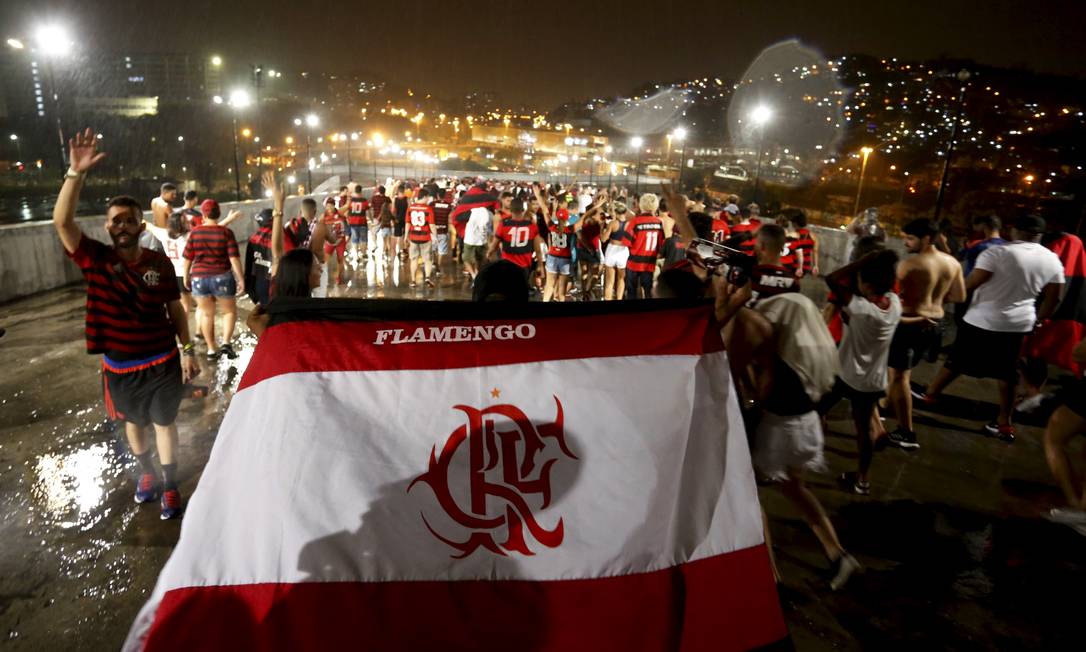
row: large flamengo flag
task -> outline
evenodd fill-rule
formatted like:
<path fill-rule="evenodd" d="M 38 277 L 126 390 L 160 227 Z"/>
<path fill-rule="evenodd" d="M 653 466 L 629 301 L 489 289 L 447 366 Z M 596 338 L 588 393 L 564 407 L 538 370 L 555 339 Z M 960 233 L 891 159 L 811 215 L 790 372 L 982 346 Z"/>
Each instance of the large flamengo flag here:
<path fill-rule="evenodd" d="M 126 650 L 521 650 L 586 651 L 739 650 L 768 645 L 787 637 L 765 546 L 755 481 L 727 359 L 709 305 L 662 302 L 522 305 L 328 300 L 276 301 L 271 305 L 272 325 L 262 337 L 233 399 L 183 523 L 180 540 L 131 630 Z"/>

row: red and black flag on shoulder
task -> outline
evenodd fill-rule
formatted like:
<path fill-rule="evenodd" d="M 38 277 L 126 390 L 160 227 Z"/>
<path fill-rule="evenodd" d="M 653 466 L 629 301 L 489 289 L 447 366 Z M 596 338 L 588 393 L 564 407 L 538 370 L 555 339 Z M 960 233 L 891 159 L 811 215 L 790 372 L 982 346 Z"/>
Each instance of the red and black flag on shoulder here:
<path fill-rule="evenodd" d="M 483 208 L 496 213 L 500 206 L 497 196 L 478 185 L 468 189 L 460 198 L 450 214 L 449 219 L 456 229 L 458 234 L 462 237 L 472 209 Z"/>
<path fill-rule="evenodd" d="M 1060 233 L 1052 240 L 1045 239 L 1044 244 L 1059 256 L 1065 270 L 1065 285 L 1063 297 L 1053 316 L 1027 341 L 1025 357 L 1038 358 L 1079 375 L 1084 371 L 1084 367 L 1073 360 L 1072 351 L 1076 344 L 1086 336 L 1086 293 L 1083 286 L 1086 281 L 1086 251 L 1080 238 L 1067 233 Z"/>

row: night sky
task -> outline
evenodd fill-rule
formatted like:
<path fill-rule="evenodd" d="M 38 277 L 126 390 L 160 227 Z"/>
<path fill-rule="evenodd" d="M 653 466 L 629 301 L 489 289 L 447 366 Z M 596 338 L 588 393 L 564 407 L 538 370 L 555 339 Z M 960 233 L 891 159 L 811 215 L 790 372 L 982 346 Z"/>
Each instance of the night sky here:
<path fill-rule="evenodd" d="M 472 0 L 325 1 L 87 0 L 79 3 L 5 0 L 0 5 L 0 20 L 5 38 L 30 33 L 32 25 L 53 16 L 81 36 L 80 50 L 179 51 L 220 54 L 232 64 L 262 63 L 271 68 L 336 71 L 371 70 L 407 85 L 450 96 L 471 90 L 493 90 L 508 102 L 527 102 L 546 107 L 566 99 L 625 93 L 642 81 L 703 77 L 736 78 L 764 47 L 793 36 L 827 54 L 861 53 L 915 59 L 949 56 L 975 59 L 982 63 L 1081 76 L 1086 72 L 1082 32 L 1086 22 L 1086 1 L 961 3 L 949 0 L 796 2 L 732 1 L 559 0 L 526 2 Z"/>

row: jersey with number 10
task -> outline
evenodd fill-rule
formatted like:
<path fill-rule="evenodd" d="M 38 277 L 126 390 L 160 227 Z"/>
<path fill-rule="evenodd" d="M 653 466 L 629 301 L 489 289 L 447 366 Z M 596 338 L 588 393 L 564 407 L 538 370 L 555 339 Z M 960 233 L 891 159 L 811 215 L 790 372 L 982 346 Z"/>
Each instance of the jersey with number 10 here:
<path fill-rule="evenodd" d="M 539 234 L 538 227 L 534 219 L 529 218 L 515 219 L 510 216 L 501 221 L 494 235 L 502 242 L 502 259 L 510 261 L 522 268 L 531 268 L 535 239 Z"/>
<path fill-rule="evenodd" d="M 663 224 L 660 218 L 650 215 L 641 215 L 627 221 L 625 228 L 625 238 L 630 249 L 630 253 L 627 265 L 627 269 L 634 272 L 650 272 L 655 270 L 655 266 L 664 241 Z"/>

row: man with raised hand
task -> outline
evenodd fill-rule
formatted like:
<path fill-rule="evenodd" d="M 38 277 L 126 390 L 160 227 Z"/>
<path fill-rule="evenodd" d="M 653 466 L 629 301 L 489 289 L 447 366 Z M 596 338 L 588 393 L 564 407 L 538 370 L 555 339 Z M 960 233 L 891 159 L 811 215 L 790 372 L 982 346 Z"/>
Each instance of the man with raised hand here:
<path fill-rule="evenodd" d="M 139 236 L 145 227 L 139 202 L 128 196 L 115 197 L 108 202 L 105 225 L 112 247 L 87 237 L 75 222 L 75 210 L 86 173 L 106 155 L 97 151 L 97 138 L 89 128 L 69 141 L 71 167 L 67 172 L 54 209 L 53 221 L 65 251 L 81 269 L 88 286 L 85 336 L 89 354 L 103 354 L 103 385 L 105 405 L 112 418 L 124 421 L 128 443 L 141 471 L 135 494 L 135 502 L 144 503 L 160 499 L 161 519 L 175 518 L 181 514 L 181 496 L 176 486 L 178 435 L 174 422 L 182 396 L 182 385 L 200 372 L 171 262 L 164 254 L 139 247 Z M 161 482 L 155 471 L 146 427 L 153 425 L 161 470 Z"/>

